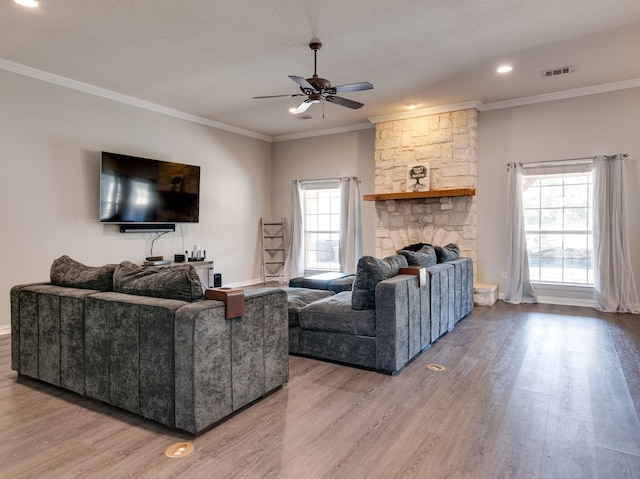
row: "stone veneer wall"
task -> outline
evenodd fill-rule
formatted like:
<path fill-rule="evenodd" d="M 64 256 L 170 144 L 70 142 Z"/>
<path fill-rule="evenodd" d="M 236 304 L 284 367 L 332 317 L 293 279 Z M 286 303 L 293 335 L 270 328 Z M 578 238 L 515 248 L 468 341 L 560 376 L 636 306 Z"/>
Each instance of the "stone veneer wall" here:
<path fill-rule="evenodd" d="M 407 165 L 427 162 L 430 167 L 430 189 L 476 188 L 477 172 L 477 128 L 478 112 L 476 108 L 412 118 L 376 123 L 375 170 L 375 194 L 406 192 Z M 376 201 L 376 256 L 381 258 L 393 254 L 404 246 L 421 242 L 441 246 L 454 242 L 460 247 L 461 255 L 472 258 L 476 272 L 476 197 L 468 197 L 450 197 L 421 199 Z"/>

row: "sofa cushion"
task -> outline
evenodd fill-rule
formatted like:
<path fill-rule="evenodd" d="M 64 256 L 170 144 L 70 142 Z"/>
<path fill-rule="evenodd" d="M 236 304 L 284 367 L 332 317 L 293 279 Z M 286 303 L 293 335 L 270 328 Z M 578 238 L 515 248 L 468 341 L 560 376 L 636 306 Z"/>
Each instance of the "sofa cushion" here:
<path fill-rule="evenodd" d="M 112 264 L 96 267 L 87 266 L 74 260 L 66 255 L 64 255 L 53 261 L 51 268 L 50 275 L 51 284 L 57 286 L 95 290 L 105 292 L 113 291 L 113 277 L 116 265 Z"/>
<path fill-rule="evenodd" d="M 352 292 L 346 291 L 309 304 L 300 310 L 299 317 L 300 326 L 304 329 L 353 335 L 374 337 L 376 332 L 375 323 L 375 309 L 355 310 L 351 308 Z"/>
<path fill-rule="evenodd" d="M 397 275 L 400 268 L 408 266 L 406 258 L 401 255 L 393 255 L 381 260 L 372 256 L 364 256 L 359 259 L 355 278 L 352 290 L 352 308 L 356 310 L 372 309 L 375 308 L 375 287 L 381 281 Z"/>
<path fill-rule="evenodd" d="M 296 278 L 291 278 L 288 285 L 289 287 L 300 288 L 302 287 L 303 277 L 294 277 Z"/>
<path fill-rule="evenodd" d="M 288 312 L 288 321 L 289 327 L 299 326 L 299 312 L 302 308 L 315 301 L 334 295 L 334 291 L 312 289 L 295 287 L 285 287 L 283 289 L 287 292 Z"/>
<path fill-rule="evenodd" d="M 434 246 L 436 254 L 438 263 L 443 263 L 459 259 L 460 255 L 460 251 L 458 246 L 454 243 L 450 243 L 443 247 Z"/>
<path fill-rule="evenodd" d="M 432 245 L 421 243 L 416 243 L 403 247 L 402 250 L 404 250 L 416 252 L 420 250 L 425 246 L 430 246 Z"/>
<path fill-rule="evenodd" d="M 399 254 L 403 255 L 407 260 L 409 266 L 414 266 L 429 267 L 435 265 L 437 262 L 437 257 L 436 252 L 433 246 L 429 245 L 424 245 L 418 251 L 404 250 L 399 251 Z"/>
<path fill-rule="evenodd" d="M 201 282 L 193 266 L 189 265 L 169 267 L 141 266 L 125 261 L 116 266 L 113 278 L 114 291 L 129 294 L 187 301 L 192 301 L 200 299 L 204 296 Z"/>
<path fill-rule="evenodd" d="M 351 291 L 353 286 L 354 278 L 355 280 L 355 275 L 350 275 L 345 277 L 329 281 L 327 289 L 336 293 L 347 291 Z"/>

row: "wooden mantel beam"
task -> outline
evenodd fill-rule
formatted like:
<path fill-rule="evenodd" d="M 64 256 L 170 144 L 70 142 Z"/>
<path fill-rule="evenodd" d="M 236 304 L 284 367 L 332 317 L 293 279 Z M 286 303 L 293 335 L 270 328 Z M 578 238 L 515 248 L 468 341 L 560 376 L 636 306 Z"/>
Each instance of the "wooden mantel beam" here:
<path fill-rule="evenodd" d="M 363 195 L 364 201 L 374 201 L 397 200 L 417 199 L 446 197 L 469 196 L 475 196 L 475 188 L 460 188 L 456 189 L 452 189 L 434 190 L 419 192 L 389 193 L 379 194 L 373 194 Z"/>

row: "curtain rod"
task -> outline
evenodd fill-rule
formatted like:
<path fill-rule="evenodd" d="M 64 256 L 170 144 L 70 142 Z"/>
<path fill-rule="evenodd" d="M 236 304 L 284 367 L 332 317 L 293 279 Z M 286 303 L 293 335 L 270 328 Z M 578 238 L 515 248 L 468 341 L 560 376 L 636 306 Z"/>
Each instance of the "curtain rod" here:
<path fill-rule="evenodd" d="M 586 163 L 594 160 L 598 157 L 594 156 L 592 157 L 587 157 L 564 159 L 548 160 L 539 162 L 519 163 L 524 167 L 532 167 L 545 165 L 549 165 L 557 163 Z M 605 155 L 604 158 L 605 160 L 614 158 L 618 155 Z M 625 154 L 621 154 L 622 157 L 628 157 L 628 153 L 623 153 Z M 507 163 L 507 167 L 511 165 L 511 163 Z"/>
<path fill-rule="evenodd" d="M 307 183 L 318 182 L 322 182 L 327 181 L 325 182 L 334 181 L 339 181 L 343 179 L 359 181 L 358 177 L 356 176 L 346 176 L 342 177 L 331 178 L 309 179 L 293 179 L 293 182 Z"/>

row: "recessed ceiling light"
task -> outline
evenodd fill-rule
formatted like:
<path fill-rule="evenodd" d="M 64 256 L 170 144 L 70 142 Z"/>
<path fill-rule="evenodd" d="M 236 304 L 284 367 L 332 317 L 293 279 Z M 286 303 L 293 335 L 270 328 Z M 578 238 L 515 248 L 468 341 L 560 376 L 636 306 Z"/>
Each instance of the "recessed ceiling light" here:
<path fill-rule="evenodd" d="M 500 66 L 497 70 L 498 73 L 506 73 L 511 72 L 513 68 L 511 66 L 507 65 L 502 65 L 504 66 Z"/>
<path fill-rule="evenodd" d="M 405 106 L 406 107 L 410 110 L 412 110 L 416 108 L 417 106 L 417 104 L 413 103 L 406 103 Z"/>
<path fill-rule="evenodd" d="M 25 7 L 34 8 L 39 6 L 39 2 L 35 0 L 14 0 L 14 2 L 20 5 Z"/>

